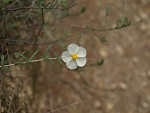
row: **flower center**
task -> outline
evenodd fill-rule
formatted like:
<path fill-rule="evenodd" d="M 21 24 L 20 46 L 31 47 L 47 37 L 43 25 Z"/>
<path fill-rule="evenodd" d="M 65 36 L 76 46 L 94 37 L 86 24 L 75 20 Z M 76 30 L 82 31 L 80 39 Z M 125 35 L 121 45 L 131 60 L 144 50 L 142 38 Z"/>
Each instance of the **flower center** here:
<path fill-rule="evenodd" d="M 77 54 L 73 54 L 72 57 L 73 59 L 77 59 L 78 58 Z"/>

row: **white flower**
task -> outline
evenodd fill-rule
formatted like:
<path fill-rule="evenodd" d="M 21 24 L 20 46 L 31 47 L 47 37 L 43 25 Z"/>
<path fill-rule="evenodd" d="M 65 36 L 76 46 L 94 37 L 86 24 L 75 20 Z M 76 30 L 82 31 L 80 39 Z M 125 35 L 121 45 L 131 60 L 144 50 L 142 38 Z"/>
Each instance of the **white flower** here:
<path fill-rule="evenodd" d="M 87 53 L 85 48 L 79 46 L 75 44 L 71 44 L 67 47 L 67 51 L 64 51 L 61 56 L 62 59 L 65 63 L 66 61 L 66 66 L 70 69 L 76 69 L 79 65 L 79 67 L 83 67 L 86 63 L 87 59 L 86 58 Z"/>

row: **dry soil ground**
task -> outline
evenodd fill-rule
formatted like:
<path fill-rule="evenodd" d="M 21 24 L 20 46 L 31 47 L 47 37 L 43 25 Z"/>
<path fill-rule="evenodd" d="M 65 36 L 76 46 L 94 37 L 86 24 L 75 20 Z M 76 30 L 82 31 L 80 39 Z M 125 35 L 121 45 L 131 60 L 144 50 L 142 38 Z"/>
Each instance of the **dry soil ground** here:
<path fill-rule="evenodd" d="M 86 100 L 86 102 L 80 103 L 76 105 L 68 106 L 64 109 L 61 109 L 55 112 L 64 113 L 133 113 L 150 113 L 150 20 L 150 7 L 149 9 L 150 1 L 148 0 L 131 0 L 133 1 L 126 0 L 126 4 L 123 0 L 78 0 L 78 5 L 72 8 L 72 12 L 79 10 L 82 6 L 86 7 L 86 12 L 77 17 L 75 16 L 65 18 L 61 20 L 62 26 L 65 25 L 64 29 L 71 34 L 66 42 L 65 40 L 66 45 L 70 43 L 77 43 L 83 46 L 87 49 L 88 53 L 88 62 L 85 67 L 75 71 L 71 71 L 66 68 L 64 63 L 62 67 L 56 64 L 55 66 L 49 64 L 45 62 L 40 64 L 40 65 L 36 63 L 31 66 L 27 65 L 30 70 L 26 71 L 26 69 L 19 68 L 14 69 L 13 73 L 17 74 L 20 70 L 24 70 L 24 74 L 18 73 L 19 79 L 13 81 L 19 81 L 23 87 L 23 94 L 19 96 L 21 97 L 20 101 L 24 101 L 24 99 L 30 100 L 30 103 L 26 102 L 27 106 L 30 112 L 37 113 L 46 113 L 66 105 Z M 72 26 L 79 26 L 92 28 L 103 29 L 109 27 L 113 27 L 117 19 L 123 16 L 127 16 L 131 20 L 135 22 L 141 20 L 142 20 L 142 23 L 119 30 L 112 31 L 98 32 L 94 32 L 99 36 L 105 37 L 106 41 L 105 43 L 101 43 L 94 33 L 89 30 L 84 30 L 79 28 L 75 28 Z M 102 58 L 105 60 L 103 66 L 90 66 L 91 63 L 97 62 L 97 61 Z M 105 18 L 106 7 L 109 7 L 109 15 Z M 57 53 L 61 55 L 61 51 L 57 49 Z M 30 107 L 27 105 L 33 105 Z M 32 71 L 37 70 L 39 71 Z"/>

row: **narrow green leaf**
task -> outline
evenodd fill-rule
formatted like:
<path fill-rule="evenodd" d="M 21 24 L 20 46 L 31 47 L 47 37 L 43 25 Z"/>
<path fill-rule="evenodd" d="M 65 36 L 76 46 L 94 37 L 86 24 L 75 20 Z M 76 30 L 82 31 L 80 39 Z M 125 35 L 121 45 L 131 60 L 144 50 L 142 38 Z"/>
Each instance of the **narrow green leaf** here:
<path fill-rule="evenodd" d="M 105 43 L 106 41 L 105 37 L 104 36 L 100 36 L 102 37 L 99 37 L 99 40 L 102 42 L 100 43 Z"/>
<path fill-rule="evenodd" d="M 131 21 L 128 21 L 127 26 L 130 26 L 131 25 Z"/>
<path fill-rule="evenodd" d="M 61 66 L 62 66 L 62 61 L 60 57 L 57 57 L 57 59 Z"/>
<path fill-rule="evenodd" d="M 28 62 L 30 62 L 35 56 L 39 51 L 39 48 L 38 51 L 37 49 L 29 59 Z"/>
<path fill-rule="evenodd" d="M 62 2 L 63 8 L 67 8 L 68 4 L 68 1 L 67 0 L 63 0 L 63 4 Z"/>
<path fill-rule="evenodd" d="M 25 63 L 17 61 L 15 64 L 16 65 L 21 65 Z"/>
<path fill-rule="evenodd" d="M 98 64 L 96 65 L 102 65 L 104 63 L 104 59 L 102 59 L 96 63 Z"/>
<path fill-rule="evenodd" d="M 80 14 L 84 13 L 86 10 L 85 6 L 84 8 L 83 6 L 80 12 Z"/>
<path fill-rule="evenodd" d="M 127 17 L 120 17 L 118 21 L 121 23 L 124 23 L 128 20 Z"/>
<path fill-rule="evenodd" d="M 17 61 L 21 60 L 19 59 L 23 57 L 18 54 L 20 53 L 14 53 L 15 55 L 19 55 L 18 56 L 16 60 Z M 25 51 L 21 53 L 22 55 L 26 52 Z"/>
<path fill-rule="evenodd" d="M 23 53 L 19 54 L 21 53 L 13 53 L 18 56 L 17 60 L 18 60 L 22 57 L 23 58 L 27 61 L 28 61 L 28 58 L 24 56 L 24 51 Z"/>
<path fill-rule="evenodd" d="M 53 60 L 49 58 L 46 59 L 52 64 L 54 64 Z"/>
<path fill-rule="evenodd" d="M 10 67 L 5 66 L 1 68 L 3 69 L 2 70 L 5 72 L 10 72 Z"/>
<path fill-rule="evenodd" d="M 43 56 L 42 55 L 43 58 L 46 57 L 49 50 L 52 46 L 52 44 L 50 44 L 45 50 Z"/>

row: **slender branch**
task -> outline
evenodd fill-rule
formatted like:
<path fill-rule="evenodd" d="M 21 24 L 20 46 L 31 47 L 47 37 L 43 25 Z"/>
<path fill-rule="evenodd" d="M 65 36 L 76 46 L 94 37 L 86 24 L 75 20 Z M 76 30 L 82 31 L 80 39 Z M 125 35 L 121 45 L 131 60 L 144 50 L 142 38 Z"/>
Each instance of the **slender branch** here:
<path fill-rule="evenodd" d="M 50 7 L 52 7 L 54 2 L 56 1 L 54 0 L 53 0 L 50 5 Z M 46 7 L 47 7 L 47 6 L 46 5 Z"/>
<path fill-rule="evenodd" d="M 27 10 L 32 9 L 36 9 L 34 10 L 39 9 L 41 10 L 42 8 L 43 10 L 46 9 L 54 9 L 67 10 L 77 5 L 78 4 L 74 4 L 71 6 L 66 7 L 68 8 L 64 8 L 52 7 L 26 7 L 12 8 L 8 8 L 10 9 L 6 8 L 1 10 L 0 11 L 4 12 L 2 11 L 13 11 L 22 10 L 29 9 Z"/>
<path fill-rule="evenodd" d="M 57 8 L 49 7 L 40 7 L 42 8 L 38 7 L 18 7 L 20 8 L 8 9 L 4 9 L 0 11 L 14 11 L 26 9 L 55 9 Z"/>
<path fill-rule="evenodd" d="M 77 5 L 78 4 L 73 4 L 73 5 L 66 8 L 60 10 L 67 10 Z"/>
<path fill-rule="evenodd" d="M 136 25 L 142 22 L 142 20 L 140 20 L 140 21 L 132 23 L 129 25 L 125 27 L 118 28 L 112 27 L 113 28 L 100 29 L 91 28 L 87 26 L 83 27 L 74 25 L 69 25 L 63 24 L 64 27 L 70 27 L 78 29 L 88 30 L 92 31 L 103 32 L 107 31 L 118 30 L 131 26 Z"/>
<path fill-rule="evenodd" d="M 11 111 L 11 107 L 13 103 L 13 100 L 15 96 L 16 90 L 14 90 L 11 98 L 9 104 L 8 111 L 11 112 L 10 109 Z"/>
<path fill-rule="evenodd" d="M 58 0 L 56 0 L 54 4 L 52 4 L 52 7 L 55 7 L 56 3 L 57 5 Z"/>
<path fill-rule="evenodd" d="M 63 0 L 61 0 L 61 1 L 57 6 L 57 8 L 62 4 Z"/>
<path fill-rule="evenodd" d="M 52 10 L 54 13 L 56 17 L 58 15 L 58 19 L 59 24 L 63 31 L 66 37 L 67 39 L 68 37 L 68 36 L 65 31 L 64 27 L 62 25 L 60 20 L 60 16 L 59 13 L 57 14 L 56 12 Z"/>
<path fill-rule="evenodd" d="M 83 100 L 85 101 L 81 101 L 70 104 L 59 108 L 51 111 L 49 112 L 46 113 L 53 113 L 61 110 L 72 106 L 75 105 L 87 102 L 87 100 Z"/>
<path fill-rule="evenodd" d="M 45 21 L 44 16 L 44 12 L 42 8 L 41 9 L 41 14 L 42 22 L 38 32 L 35 38 L 34 44 L 36 44 L 39 36 L 44 25 Z"/>
<path fill-rule="evenodd" d="M 21 62 L 21 64 L 25 64 L 30 63 L 39 62 L 49 60 L 55 60 L 59 58 L 54 57 L 56 58 L 49 58 L 45 59 L 45 58 L 34 60 L 29 61 L 25 62 Z M 18 65 L 18 63 L 14 63 L 12 64 L 11 64 L 0 66 L 0 68 L 5 67 L 9 67 L 13 66 Z M 60 58 L 61 58 L 61 57 L 60 56 Z"/>
<path fill-rule="evenodd" d="M 24 40 L 20 40 L 6 39 L 0 39 L 0 42 L 6 41 L 8 43 L 14 45 L 12 44 L 17 45 L 34 45 L 34 44 L 33 40 L 32 42 L 30 41 Z M 57 43 L 61 41 L 66 40 L 67 37 L 66 36 L 64 37 L 63 38 L 52 41 L 48 41 L 38 42 L 35 44 L 40 45 L 47 45 Z"/>
<path fill-rule="evenodd" d="M 3 17 L 3 21 L 4 31 L 4 38 L 6 38 L 6 15 L 4 10 L 3 15 L 4 13 Z"/>

